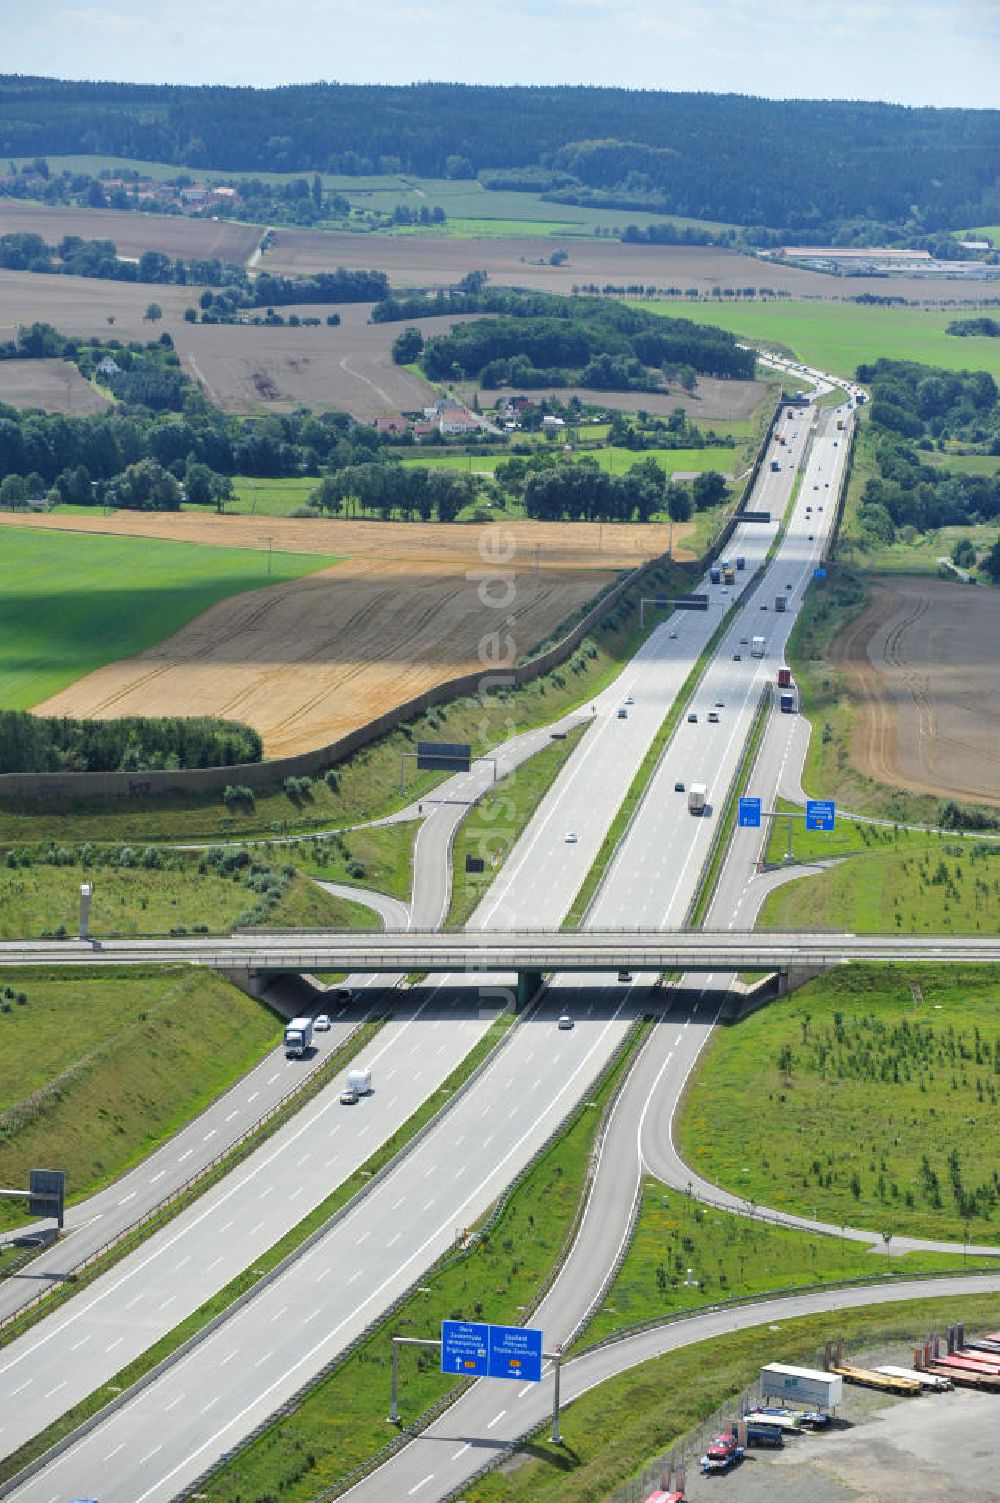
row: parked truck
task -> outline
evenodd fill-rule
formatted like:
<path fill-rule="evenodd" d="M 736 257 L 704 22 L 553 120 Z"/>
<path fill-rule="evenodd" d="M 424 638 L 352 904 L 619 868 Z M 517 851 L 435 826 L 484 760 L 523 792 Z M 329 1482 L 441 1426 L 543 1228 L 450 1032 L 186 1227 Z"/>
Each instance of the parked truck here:
<path fill-rule="evenodd" d="M 777 612 L 785 612 L 787 600 L 786 595 L 783 594 L 775 597 L 775 605 L 774 607 Z"/>
<path fill-rule="evenodd" d="M 754 635 L 751 641 L 751 657 L 761 659 L 765 656 L 766 643 L 765 638 L 761 635 Z"/>
<path fill-rule="evenodd" d="M 309 1052 L 313 1041 L 313 1019 L 308 1017 L 294 1018 L 287 1024 L 284 1035 L 284 1044 L 287 1058 L 302 1058 Z"/>
<path fill-rule="evenodd" d="M 690 814 L 701 815 L 705 813 L 708 792 L 707 787 L 704 783 L 693 782 L 689 785 L 688 798 L 688 806 Z"/>

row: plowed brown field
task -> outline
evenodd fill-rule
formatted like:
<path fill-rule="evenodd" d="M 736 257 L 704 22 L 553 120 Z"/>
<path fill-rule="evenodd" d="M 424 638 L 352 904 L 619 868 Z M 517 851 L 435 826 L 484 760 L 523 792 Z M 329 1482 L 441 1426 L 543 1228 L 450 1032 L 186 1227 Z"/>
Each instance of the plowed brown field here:
<path fill-rule="evenodd" d="M 1000 681 L 997 676 L 997 643 L 1000 639 L 1000 593 L 941 580 L 882 578 L 873 589 L 870 604 L 835 642 L 835 659 L 851 681 L 857 704 L 852 754 L 857 769 L 876 780 L 920 793 L 1000 804 Z"/>
<path fill-rule="evenodd" d="M 77 235 L 85 239 L 111 239 L 120 257 L 137 259 L 145 250 L 158 250 L 176 258 L 214 258 L 239 264 L 245 263 L 257 246 L 263 233 L 261 227 L 228 221 L 127 210 L 51 207 L 5 197 L 0 200 L 0 233 L 32 233 L 41 235 L 48 244 L 58 243 L 65 235 Z"/>
<path fill-rule="evenodd" d="M 484 528 L 268 518 L 183 515 L 118 514 L 111 517 L 51 516 L 27 518 L 33 526 L 265 548 L 269 536 L 277 548 L 340 554 L 345 561 L 314 576 L 242 595 L 216 605 L 168 640 L 131 659 L 101 668 L 35 708 L 40 713 L 102 718 L 131 714 L 212 714 L 245 720 L 260 730 L 268 756 L 277 756 L 321 746 L 435 683 L 481 667 L 480 643 L 490 632 L 510 633 L 518 654 L 542 640 L 619 571 L 665 550 L 666 528 L 606 526 L 516 523 Z M 509 562 L 497 563 L 480 546 L 485 537 L 516 544 Z M 0 524 L 22 525 L 21 517 L 0 515 Z M 480 599 L 481 583 L 494 604 Z"/>

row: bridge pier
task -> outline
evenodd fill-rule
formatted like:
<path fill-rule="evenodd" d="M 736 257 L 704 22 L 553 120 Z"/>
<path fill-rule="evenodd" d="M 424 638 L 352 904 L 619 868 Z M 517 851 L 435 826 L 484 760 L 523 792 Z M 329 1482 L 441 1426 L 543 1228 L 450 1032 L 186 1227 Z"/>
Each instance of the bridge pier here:
<path fill-rule="evenodd" d="M 522 1012 L 538 993 L 542 985 L 543 973 L 537 970 L 517 971 L 517 996 L 516 1009 L 518 1013 Z"/>
<path fill-rule="evenodd" d="M 777 976 L 777 995 L 780 999 L 788 996 L 789 992 L 789 972 L 787 968 L 778 969 Z"/>

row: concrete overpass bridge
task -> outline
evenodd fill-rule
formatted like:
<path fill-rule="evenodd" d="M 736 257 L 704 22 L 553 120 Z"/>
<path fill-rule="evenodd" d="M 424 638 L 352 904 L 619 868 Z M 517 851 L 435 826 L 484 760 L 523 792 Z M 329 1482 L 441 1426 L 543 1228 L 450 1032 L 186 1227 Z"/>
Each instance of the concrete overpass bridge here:
<path fill-rule="evenodd" d="M 790 970 L 817 971 L 851 963 L 926 964 L 992 964 L 1000 962 L 1000 935 L 862 935 L 828 932 L 563 930 L 549 931 L 273 931 L 260 930 L 223 936 L 185 936 L 0 942 L 0 966 L 78 967 L 180 964 L 198 965 L 249 978 L 279 973 L 326 972 L 447 974 L 457 981 L 516 974 L 520 1001 L 532 993 L 545 973 L 777 972 L 785 978 Z"/>

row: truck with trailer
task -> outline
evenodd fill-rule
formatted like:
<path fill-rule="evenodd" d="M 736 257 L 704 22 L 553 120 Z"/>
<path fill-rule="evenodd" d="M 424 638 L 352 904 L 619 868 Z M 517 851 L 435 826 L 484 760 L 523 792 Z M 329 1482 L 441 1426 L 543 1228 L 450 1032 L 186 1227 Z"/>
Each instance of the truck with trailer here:
<path fill-rule="evenodd" d="M 313 1039 L 313 1019 L 308 1017 L 298 1017 L 292 1019 L 286 1026 L 284 1036 L 284 1045 L 287 1058 L 301 1058 L 307 1055 L 312 1045 Z"/>
<path fill-rule="evenodd" d="M 792 681 L 791 670 L 786 666 L 780 666 L 777 671 L 777 683 L 779 688 L 786 688 L 791 686 Z"/>
<path fill-rule="evenodd" d="M 688 796 L 688 808 L 690 813 L 694 815 L 701 815 L 705 812 L 708 792 L 706 783 L 693 782 L 689 785 Z"/>
<path fill-rule="evenodd" d="M 371 1094 L 372 1090 L 372 1067 L 369 1065 L 352 1067 L 348 1072 L 344 1088 L 341 1093 L 340 1100 L 341 1104 L 350 1105 L 356 1104 L 361 1096 Z"/>
<path fill-rule="evenodd" d="M 765 656 L 766 644 L 766 640 L 763 635 L 754 635 L 751 640 L 751 657 L 761 659 Z"/>

